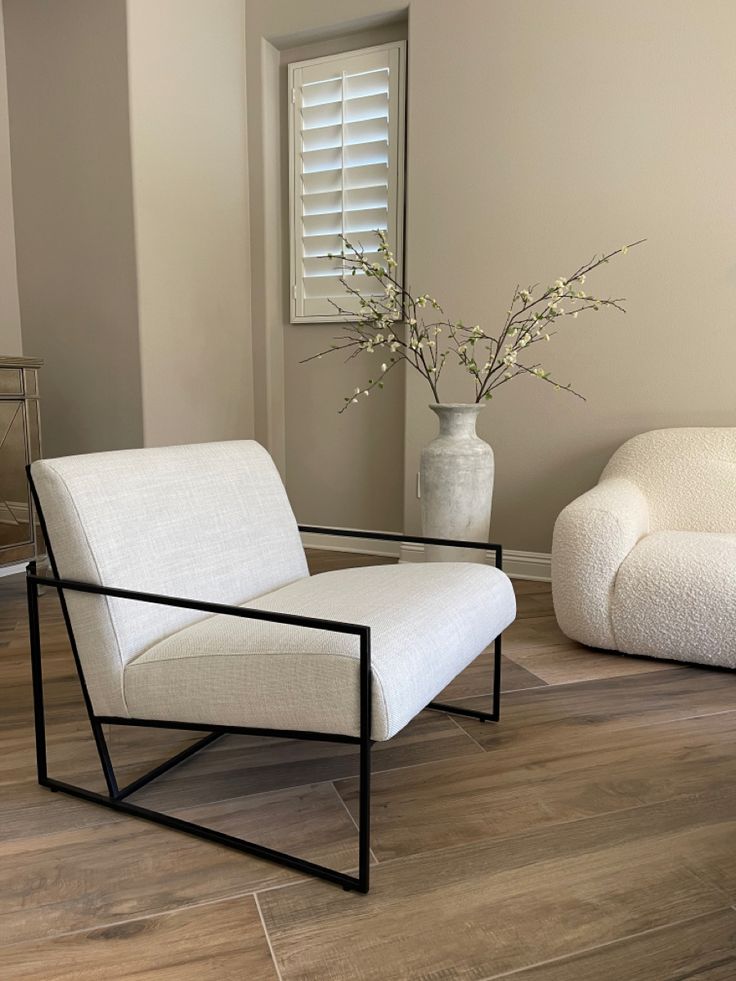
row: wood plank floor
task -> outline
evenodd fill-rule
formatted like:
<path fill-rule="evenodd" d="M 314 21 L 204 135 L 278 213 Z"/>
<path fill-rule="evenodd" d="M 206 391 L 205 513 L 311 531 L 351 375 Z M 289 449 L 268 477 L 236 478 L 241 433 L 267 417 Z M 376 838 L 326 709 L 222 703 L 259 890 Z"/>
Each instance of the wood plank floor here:
<path fill-rule="evenodd" d="M 32 709 L 22 577 L 6 577 L 0 587 L 0 978 L 33 981 L 154 981 L 482 981 L 512 977 L 517 981 L 732 981 L 736 967 L 736 675 L 587 650 L 567 640 L 556 625 L 547 584 L 516 581 L 520 617 L 506 634 L 501 725 L 487 725 L 428 711 L 374 753 L 373 884 L 369 897 L 358 896 L 245 856 L 39 788 L 34 781 Z M 228 736 L 135 795 L 141 802 L 347 871 L 356 865 L 357 757 L 351 746 Z M 55 595 L 41 597 L 48 712 L 51 774 L 97 789 L 102 787 Z M 186 733 L 116 729 L 109 734 L 121 781 L 130 779 L 191 741 Z M 445 696 L 468 705 L 488 703 L 492 662 L 487 652 L 453 682 Z M 364 556 L 312 551 L 309 559 L 314 571 L 383 561 Z"/>

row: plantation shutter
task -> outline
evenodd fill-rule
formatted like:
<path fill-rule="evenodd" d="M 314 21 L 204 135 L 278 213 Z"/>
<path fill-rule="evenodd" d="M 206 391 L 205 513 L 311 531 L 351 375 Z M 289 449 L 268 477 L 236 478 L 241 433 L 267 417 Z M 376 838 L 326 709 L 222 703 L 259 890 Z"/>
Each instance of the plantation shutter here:
<path fill-rule="evenodd" d="M 337 259 L 327 259 L 327 254 L 343 251 L 342 234 L 366 252 L 371 261 L 379 261 L 377 229 L 384 231 L 401 270 L 403 226 L 404 104 L 404 41 L 289 65 L 289 79 L 291 96 L 290 141 L 291 321 L 295 322 L 345 319 L 331 301 L 356 314 L 359 308 L 356 300 L 348 294 L 339 280 L 351 267 Z M 360 274 L 349 278 L 350 285 L 364 292 L 375 287 L 375 281 Z"/>

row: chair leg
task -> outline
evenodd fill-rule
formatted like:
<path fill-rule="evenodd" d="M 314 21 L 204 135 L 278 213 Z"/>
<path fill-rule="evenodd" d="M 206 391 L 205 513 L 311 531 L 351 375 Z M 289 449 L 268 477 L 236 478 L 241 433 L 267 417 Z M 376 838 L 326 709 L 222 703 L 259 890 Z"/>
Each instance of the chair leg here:
<path fill-rule="evenodd" d="M 502 682 L 501 678 L 502 662 L 502 645 L 501 634 L 495 639 L 494 646 L 494 665 L 493 710 L 494 721 L 499 721 L 500 717 L 501 687 Z"/>
<path fill-rule="evenodd" d="M 32 681 L 34 714 L 37 777 L 39 785 L 48 786 L 48 781 L 44 703 L 40 637 L 40 627 L 38 605 L 38 595 L 36 583 L 27 578 L 27 595 L 29 622 Z M 29 567 L 35 575 L 35 562 L 31 562 Z"/>
<path fill-rule="evenodd" d="M 458 715 L 477 719 L 483 722 L 498 722 L 500 717 L 501 677 L 502 655 L 502 635 L 498 635 L 494 641 L 492 712 L 486 712 L 438 702 L 431 702 L 425 707 L 432 710 L 441 711 L 447 714 Z"/>
<path fill-rule="evenodd" d="M 347 890 L 367 893 L 369 886 L 370 854 L 371 682 L 369 658 L 363 656 L 361 670 L 361 710 L 360 737 L 349 741 L 360 744 L 358 875 L 354 876 L 298 857 L 130 802 L 127 797 L 154 779 L 215 741 L 228 731 L 227 727 L 217 728 L 181 752 L 119 790 L 101 721 L 91 714 L 89 719 L 108 791 L 105 795 L 48 776 L 40 626 L 37 586 L 29 577 L 27 588 L 37 770 L 38 783 L 54 792 L 61 792 L 181 832 L 251 855 L 342 886 Z M 294 734 L 284 731 L 277 734 L 287 738 L 294 738 Z M 35 563 L 28 570 L 35 576 Z M 323 738 L 323 734 L 315 734 L 313 738 Z"/>
<path fill-rule="evenodd" d="M 370 865 L 370 816 L 371 792 L 370 788 L 371 768 L 371 744 L 369 740 L 366 744 L 361 743 L 360 754 L 360 784 L 359 807 L 359 867 L 358 876 L 359 882 L 358 891 L 362 893 L 368 893 L 369 889 Z"/>
<path fill-rule="evenodd" d="M 361 639 L 360 675 L 359 782 L 359 820 L 358 824 L 359 844 L 358 892 L 365 893 L 369 892 L 370 865 L 371 775 L 372 719 L 372 676 L 370 666 L 370 641 L 364 635 Z"/>
<path fill-rule="evenodd" d="M 37 772 L 37 778 L 40 785 L 50 786 L 47 768 L 45 714 L 41 652 L 40 623 L 38 600 L 38 589 L 36 583 L 29 578 L 27 582 L 27 592 L 34 714 Z M 91 716 L 89 721 L 109 795 L 113 798 L 119 792 L 102 725 Z M 31 574 L 35 575 L 35 561 L 30 566 Z"/>
<path fill-rule="evenodd" d="M 90 723 L 95 744 L 109 795 L 112 799 L 118 796 L 119 790 L 112 762 L 110 756 L 102 725 L 96 719 L 90 719 Z"/>

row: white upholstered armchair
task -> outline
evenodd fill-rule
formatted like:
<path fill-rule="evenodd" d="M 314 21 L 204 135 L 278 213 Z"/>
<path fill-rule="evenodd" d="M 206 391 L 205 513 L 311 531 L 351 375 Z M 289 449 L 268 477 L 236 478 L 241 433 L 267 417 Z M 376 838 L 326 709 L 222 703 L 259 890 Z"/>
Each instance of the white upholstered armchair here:
<path fill-rule="evenodd" d="M 496 722 L 499 710 L 501 633 L 516 616 L 512 584 L 499 568 L 467 563 L 388 565 L 309 575 L 298 528 L 276 468 L 264 449 L 252 441 L 242 441 L 104 453 L 35 462 L 30 470 L 31 488 L 48 545 L 53 578 L 38 576 L 32 564 L 27 577 L 39 780 L 40 784 L 269 859 L 363 892 L 368 890 L 369 852 L 370 750 L 372 742 L 390 739 L 426 706 Z M 151 780 L 227 732 L 354 743 L 359 749 L 360 783 L 358 876 L 335 870 L 139 806 L 129 798 Z M 37 586 L 41 582 L 58 589 L 93 734 L 108 789 L 105 796 L 54 779 L 47 773 Z M 127 786 L 119 788 L 107 748 L 104 725 L 134 725 L 201 731 L 207 734 L 183 752 Z M 458 673 L 495 641 L 493 711 L 448 706 L 433 701 Z M 358 535 L 401 540 L 401 536 L 354 532 Z"/>
<path fill-rule="evenodd" d="M 632 438 L 616 452 L 605 469 L 598 485 L 565 508 L 556 522 L 553 543 L 552 568 L 554 607 L 561 629 L 570 637 L 587 645 L 631 654 L 736 667 L 736 428 L 685 428 L 648 432 Z"/>

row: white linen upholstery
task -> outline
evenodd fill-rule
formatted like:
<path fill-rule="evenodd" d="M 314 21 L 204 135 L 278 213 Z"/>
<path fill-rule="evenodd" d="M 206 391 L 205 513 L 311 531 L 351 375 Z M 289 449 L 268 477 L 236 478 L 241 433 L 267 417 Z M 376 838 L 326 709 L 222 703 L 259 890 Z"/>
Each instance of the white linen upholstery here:
<path fill-rule="evenodd" d="M 649 432 L 631 439 L 613 455 L 598 485 L 565 508 L 555 524 L 552 558 L 553 599 L 559 626 L 570 637 L 588 645 L 627 653 L 736 667 L 736 428 L 710 429 L 689 428 Z"/>
<path fill-rule="evenodd" d="M 359 642 L 358 637 L 220 615 L 199 622 L 158 643 L 126 666 L 124 684 L 127 707 L 134 717 L 257 726 L 284 728 L 357 735 L 359 715 L 358 690 Z M 249 603 L 248 607 L 369 625 L 371 629 L 371 660 L 373 676 L 373 739 L 386 740 L 401 729 L 420 711 L 515 618 L 514 592 L 507 577 L 495 568 L 467 563 L 428 563 L 357 568 L 324 573 L 300 580 Z"/>
<path fill-rule="evenodd" d="M 267 453 L 255 442 L 245 441 L 94 454 L 33 463 L 32 472 L 48 527 L 51 545 L 61 577 L 122 588 L 362 624 L 371 628 L 374 705 L 373 738 L 388 739 L 429 702 L 515 618 L 515 600 L 509 579 L 495 568 L 467 563 L 416 564 L 344 570 L 310 577 L 295 520 L 276 469 Z M 354 636 L 66 591 L 66 597 L 83 668 L 95 712 L 102 715 L 212 724 L 358 734 L 359 640 Z"/>
<path fill-rule="evenodd" d="M 277 470 L 267 452 L 254 441 L 229 442 L 120 451 L 38 461 L 31 467 L 60 576 L 110 586 L 238 605 L 309 574 L 296 523 Z M 90 695 L 97 714 L 127 715 L 122 686 L 123 666 L 148 647 L 203 616 L 199 612 L 67 592 L 67 601 Z"/>

